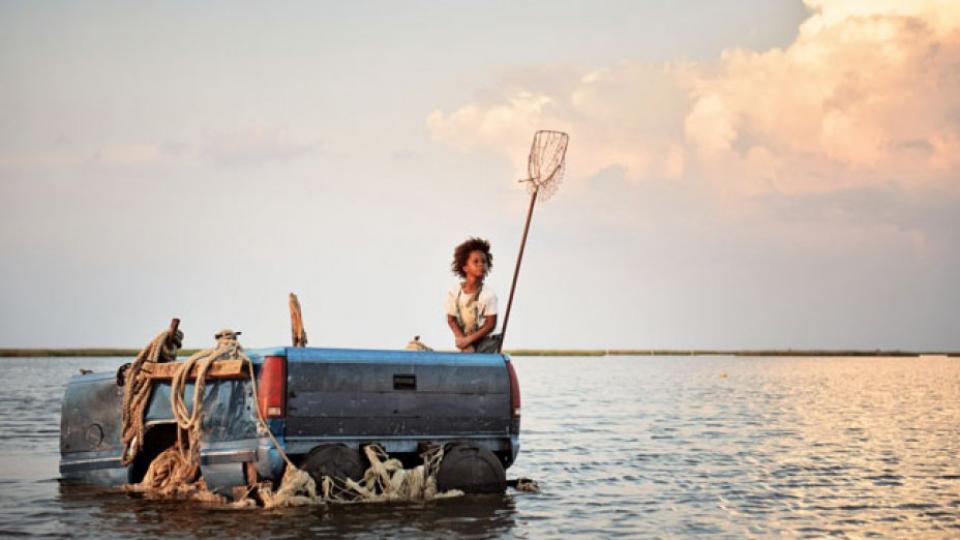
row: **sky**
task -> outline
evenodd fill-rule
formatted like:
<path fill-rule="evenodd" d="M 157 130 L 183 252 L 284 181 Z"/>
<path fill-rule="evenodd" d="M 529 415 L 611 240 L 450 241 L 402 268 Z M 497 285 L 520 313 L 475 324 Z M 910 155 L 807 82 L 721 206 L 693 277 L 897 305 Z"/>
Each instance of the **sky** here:
<path fill-rule="evenodd" d="M 647 0 L 643 1 L 343 2 L 264 3 L 224 2 L 2 2 L 0 14 L 0 347 L 141 347 L 179 316 L 187 347 L 209 347 L 219 327 L 239 329 L 246 347 L 285 345 L 290 339 L 287 293 L 298 294 L 311 346 L 400 348 L 415 335 L 436 348 L 453 348 L 442 307 L 445 293 L 457 281 L 448 269 L 454 246 L 472 235 L 491 240 L 495 262 L 487 282 L 505 306 L 529 198 L 522 185 L 531 138 L 538 128 L 570 133 L 566 175 L 553 197 L 536 205 L 505 348 L 826 348 L 958 350 L 960 341 L 960 4 L 950 0 Z"/>

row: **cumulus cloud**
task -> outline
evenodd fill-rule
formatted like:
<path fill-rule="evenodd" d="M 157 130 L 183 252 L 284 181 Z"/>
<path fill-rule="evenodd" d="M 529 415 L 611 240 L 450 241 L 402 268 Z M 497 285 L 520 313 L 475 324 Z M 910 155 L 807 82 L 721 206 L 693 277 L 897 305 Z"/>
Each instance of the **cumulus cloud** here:
<path fill-rule="evenodd" d="M 427 119 L 427 126 L 434 138 L 463 150 L 490 149 L 502 152 L 515 162 L 518 172 L 525 168 L 524 149 L 528 148 L 533 131 L 545 128 L 568 131 L 573 139 L 571 150 L 577 156 L 568 160 L 568 174 L 575 176 L 590 176 L 610 167 L 622 168 L 628 179 L 637 180 L 651 175 L 677 177 L 684 172 L 684 150 L 682 144 L 682 124 L 674 121 L 684 113 L 688 105 L 689 71 L 684 65 L 650 65 L 625 63 L 613 68 L 572 75 L 566 70 L 560 70 L 562 76 L 575 77 L 571 80 L 545 84 L 539 79 L 530 83 L 532 90 L 520 86 L 522 82 L 510 81 L 512 94 L 493 102 L 466 105 L 448 114 L 435 110 Z M 564 89 L 552 92 L 551 86 Z"/>
<path fill-rule="evenodd" d="M 434 111 L 426 121 L 433 138 L 464 150 L 492 149 L 508 156 L 521 168 L 531 132 L 539 128 L 562 129 L 571 132 L 570 176 L 584 178 L 613 167 L 622 168 L 629 181 L 693 177 L 734 193 L 821 193 L 891 184 L 908 189 L 927 186 L 960 188 L 960 4 L 954 0 L 805 0 L 811 12 L 788 47 L 762 51 L 729 49 L 714 63 L 623 64 L 574 75 L 563 72 L 568 80 L 552 89 L 531 81 L 527 88 L 513 80 L 505 96 L 466 105 L 451 112 Z"/>

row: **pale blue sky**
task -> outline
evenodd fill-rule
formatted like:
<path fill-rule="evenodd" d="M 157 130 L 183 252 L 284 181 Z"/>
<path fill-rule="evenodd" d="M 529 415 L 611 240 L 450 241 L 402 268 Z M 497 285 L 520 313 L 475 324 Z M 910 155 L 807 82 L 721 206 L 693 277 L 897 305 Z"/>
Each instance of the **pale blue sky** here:
<path fill-rule="evenodd" d="M 312 345 L 398 348 L 417 333 L 437 348 L 453 347 L 441 311 L 443 294 L 454 280 L 447 269 L 454 244 L 473 234 L 492 240 L 496 265 L 489 282 L 505 303 L 527 199 L 516 183 L 528 145 L 498 135 L 501 128 L 520 132 L 514 98 L 524 92 L 577 103 L 589 74 L 606 73 L 603 100 L 553 116 L 571 131 L 570 175 L 555 197 L 537 209 L 506 347 L 777 347 L 960 348 L 957 325 L 960 224 L 955 164 L 931 165 L 930 180 L 916 188 L 891 169 L 843 162 L 860 150 L 828 158 L 842 168 L 810 170 L 840 180 L 827 190 L 779 189 L 730 196 L 711 179 L 743 170 L 709 166 L 688 147 L 683 174 L 631 173 L 632 159 L 670 136 L 697 138 L 693 103 L 710 77 L 736 72 L 726 63 L 733 48 L 761 53 L 789 48 L 811 10 L 798 1 L 689 1 L 685 2 L 380 2 L 269 4 L 220 2 L 0 3 L 0 346 L 139 346 L 179 315 L 190 346 L 206 346 L 219 326 L 241 328 L 246 346 L 276 345 L 289 341 L 286 292 L 299 293 Z M 454 114 L 463 110 L 490 113 L 477 129 L 491 139 L 475 143 Z M 927 145 L 960 123 L 959 113 L 947 127 L 920 125 L 912 137 Z M 760 129 L 739 125 L 735 146 L 771 138 Z M 762 96 L 792 94 L 788 84 L 748 85 Z M 676 87 L 659 73 L 689 70 L 696 81 Z M 801 136 L 791 156 L 809 155 Z M 946 90 L 943 110 L 960 111 Z M 776 51 L 755 62 L 777 62 Z M 734 74 L 721 87 L 738 88 Z M 607 148 L 627 149 L 606 159 Z"/>

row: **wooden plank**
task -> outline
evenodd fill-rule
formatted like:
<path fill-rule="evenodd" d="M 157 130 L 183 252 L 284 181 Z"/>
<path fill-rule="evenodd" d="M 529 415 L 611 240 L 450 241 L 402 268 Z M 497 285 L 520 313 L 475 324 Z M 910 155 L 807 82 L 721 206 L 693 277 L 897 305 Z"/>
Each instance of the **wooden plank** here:
<path fill-rule="evenodd" d="M 244 378 L 248 377 L 248 371 L 244 369 L 242 360 L 220 360 L 214 362 L 208 370 L 206 374 L 206 379 L 229 379 Z M 148 373 L 149 377 L 154 380 L 171 380 L 176 372 L 185 363 L 181 362 L 176 362 L 172 363 L 161 363 L 157 364 L 149 363 L 145 363 L 142 368 L 144 372 Z M 194 366 L 188 378 L 190 380 L 195 380 L 198 366 Z"/>

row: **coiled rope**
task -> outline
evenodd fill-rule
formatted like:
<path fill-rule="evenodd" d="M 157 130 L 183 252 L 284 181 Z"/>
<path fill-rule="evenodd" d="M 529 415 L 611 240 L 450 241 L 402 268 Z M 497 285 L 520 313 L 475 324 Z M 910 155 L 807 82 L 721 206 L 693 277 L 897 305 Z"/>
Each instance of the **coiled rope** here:
<path fill-rule="evenodd" d="M 152 389 L 152 382 L 147 373 L 141 369 L 146 362 L 157 363 L 175 362 L 183 335 L 175 325 L 158 335 L 141 351 L 130 365 L 123 368 L 118 372 L 118 384 L 123 384 L 124 388 L 121 413 L 123 453 L 121 457 L 121 463 L 126 466 L 132 463 L 143 444 L 145 429 L 143 419 Z"/>
<path fill-rule="evenodd" d="M 400 460 L 390 458 L 378 445 L 368 445 L 363 449 L 370 465 L 359 483 L 347 478 L 342 485 L 324 475 L 319 494 L 316 483 L 310 474 L 295 466 L 267 425 L 259 406 L 255 406 L 259 434 L 267 435 L 287 466 L 279 486 L 275 491 L 270 481 L 234 493 L 233 507 L 257 507 L 257 498 L 265 508 L 324 504 L 330 502 L 373 502 L 407 500 L 424 500 L 462 495 L 459 489 L 438 493 L 436 475 L 444 453 L 440 445 L 424 454 L 424 464 L 409 470 L 404 469 Z M 171 381 L 171 406 L 177 425 L 177 443 L 159 454 L 151 463 L 140 484 L 126 486 L 126 490 L 154 496 L 184 498 L 205 502 L 226 503 L 226 498 L 211 492 L 200 475 L 200 440 L 202 433 L 202 403 L 207 372 L 214 362 L 221 360 L 240 360 L 250 376 L 253 403 L 259 404 L 254 364 L 243 351 L 234 332 L 220 331 L 216 348 L 199 351 L 178 366 Z M 151 394 L 152 380 L 143 368 L 145 363 L 174 358 L 183 335 L 172 329 L 158 335 L 141 352 L 127 370 L 122 413 L 124 449 L 123 464 L 130 464 L 142 448 L 145 430 L 143 416 Z M 196 366 L 192 408 L 186 405 L 185 390 L 189 377 Z"/>

